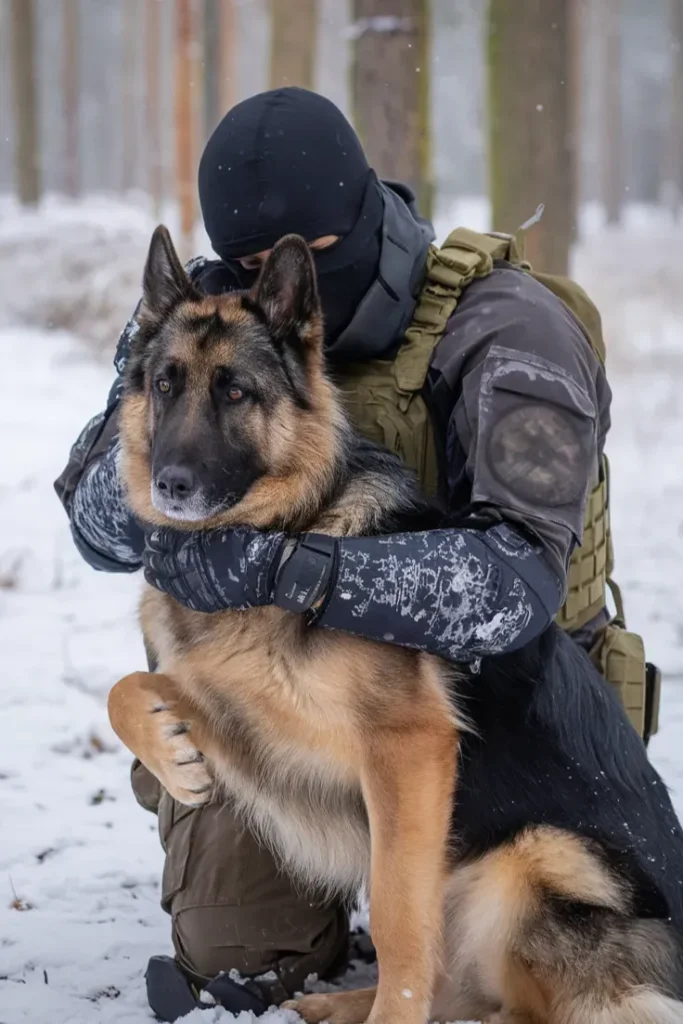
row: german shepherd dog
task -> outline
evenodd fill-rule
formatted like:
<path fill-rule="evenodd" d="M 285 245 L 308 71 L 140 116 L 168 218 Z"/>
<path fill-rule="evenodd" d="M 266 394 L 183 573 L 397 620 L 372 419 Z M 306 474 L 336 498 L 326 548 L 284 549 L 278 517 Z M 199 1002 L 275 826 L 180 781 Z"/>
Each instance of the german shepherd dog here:
<path fill-rule="evenodd" d="M 366 885 L 380 974 L 377 989 L 305 996 L 292 1004 L 308 1022 L 403 1024 L 474 1019 L 506 1024 L 675 1024 L 683 1023 L 683 836 L 664 786 L 607 686 L 572 640 L 554 626 L 522 652 L 483 660 L 479 672 L 447 664 L 434 656 L 306 625 L 300 616 L 272 607 L 208 614 L 192 611 L 152 588 L 145 589 L 140 620 L 159 672 L 132 674 L 114 686 L 108 705 L 114 730 L 174 797 L 187 805 L 230 797 L 296 877 L 353 897 Z M 348 535 L 376 534 L 436 525 L 437 515 L 421 498 L 416 481 L 398 459 L 354 433 L 324 363 L 322 321 L 312 258 L 302 238 L 287 235 L 274 247 L 252 292 L 206 297 L 198 294 L 180 264 L 167 231 L 160 226 L 153 237 L 145 271 L 140 326 L 129 361 L 121 424 L 125 481 L 132 508 L 146 523 L 196 530 L 245 524 L 259 529 Z M 175 503 L 155 486 L 160 472 L 170 465 L 188 467 L 192 482 Z"/>

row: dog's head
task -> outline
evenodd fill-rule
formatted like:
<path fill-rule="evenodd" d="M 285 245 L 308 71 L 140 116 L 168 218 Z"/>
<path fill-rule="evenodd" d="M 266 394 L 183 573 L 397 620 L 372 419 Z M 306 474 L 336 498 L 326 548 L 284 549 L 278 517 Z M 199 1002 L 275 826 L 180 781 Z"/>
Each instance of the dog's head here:
<path fill-rule="evenodd" d="M 153 236 L 143 278 L 143 298 L 128 366 L 122 416 L 124 476 L 133 510 L 147 522 L 213 526 L 246 523 L 261 527 L 301 523 L 316 510 L 333 476 L 344 420 L 323 369 L 323 327 L 313 262 L 304 240 L 297 236 L 286 236 L 273 249 L 252 292 L 206 297 L 197 291 L 180 263 L 167 230 L 159 226 Z"/>

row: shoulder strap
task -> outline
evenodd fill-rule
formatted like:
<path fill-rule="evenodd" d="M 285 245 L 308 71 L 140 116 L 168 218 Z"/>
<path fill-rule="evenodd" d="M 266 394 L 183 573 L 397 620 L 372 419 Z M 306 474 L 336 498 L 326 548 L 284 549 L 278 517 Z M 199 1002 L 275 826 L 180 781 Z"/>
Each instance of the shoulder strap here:
<path fill-rule="evenodd" d="M 485 235 L 465 228 L 458 228 L 450 234 L 441 248 L 431 247 L 428 255 L 425 282 L 403 344 L 394 361 L 394 374 L 398 389 L 408 394 L 421 390 L 425 381 L 434 348 L 442 336 L 464 290 L 475 278 L 487 276 L 493 268 L 493 259 L 509 257 L 511 241 L 508 236 Z"/>

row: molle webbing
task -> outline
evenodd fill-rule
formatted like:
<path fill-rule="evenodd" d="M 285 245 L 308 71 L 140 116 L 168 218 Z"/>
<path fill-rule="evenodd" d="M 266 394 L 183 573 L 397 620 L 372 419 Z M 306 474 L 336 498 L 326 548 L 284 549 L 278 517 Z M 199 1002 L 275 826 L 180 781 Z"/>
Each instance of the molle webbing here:
<path fill-rule="evenodd" d="M 532 274 L 566 304 L 583 325 L 587 340 L 602 364 L 605 356 L 599 314 L 585 292 L 570 279 L 534 273 L 525 261 L 518 242 L 508 236 L 483 235 L 460 227 L 449 235 L 441 249 L 431 248 L 428 256 L 425 280 L 405 341 L 393 362 L 378 360 L 347 366 L 338 381 L 345 397 L 348 411 L 360 431 L 394 451 L 416 472 L 426 493 L 433 497 L 438 491 L 438 471 L 432 425 L 422 394 L 432 355 L 465 288 L 476 278 L 491 274 L 494 259 L 504 259 Z M 583 543 L 573 554 L 569 568 L 567 601 L 556 619 L 568 631 L 580 629 L 604 608 L 607 577 L 611 564 L 606 465 L 602 477 L 587 501 Z"/>
<path fill-rule="evenodd" d="M 532 275 L 566 305 L 583 328 L 587 341 L 603 366 L 606 357 L 599 312 L 582 288 L 569 278 L 535 272 L 524 258 L 519 239 L 501 235 L 483 235 L 461 228 L 451 233 L 442 247 L 429 250 L 424 284 L 404 342 L 393 362 L 378 360 L 346 367 L 338 380 L 350 415 L 358 430 L 397 453 L 417 474 L 426 495 L 438 494 L 438 467 L 432 423 L 422 394 L 434 350 L 439 342 L 463 292 L 474 279 L 491 274 L 494 259 L 502 259 Z M 566 601 L 555 620 L 569 632 L 579 630 L 603 612 L 608 585 L 616 598 L 618 617 L 602 630 L 591 654 L 595 663 L 619 693 L 632 723 L 642 736 L 657 730 L 658 682 L 647 690 L 645 657 L 641 638 L 625 630 L 619 590 L 610 578 L 613 564 L 609 517 L 609 473 L 607 459 L 603 457 L 601 478 L 587 499 L 582 545 L 574 551 L 569 565 Z"/>

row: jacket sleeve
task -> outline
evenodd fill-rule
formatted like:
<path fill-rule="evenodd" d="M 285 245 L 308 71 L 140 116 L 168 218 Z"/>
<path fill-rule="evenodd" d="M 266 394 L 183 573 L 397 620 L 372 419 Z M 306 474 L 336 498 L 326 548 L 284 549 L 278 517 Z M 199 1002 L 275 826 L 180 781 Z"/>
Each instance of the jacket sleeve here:
<path fill-rule="evenodd" d="M 336 581 L 316 622 L 321 626 L 338 629 L 377 640 L 420 649 L 455 662 L 472 662 L 485 655 L 500 654 L 519 649 L 541 633 L 552 621 L 561 603 L 561 585 L 533 544 L 504 523 L 485 530 L 449 529 L 376 537 L 343 539 L 339 543 L 339 562 Z"/>
<path fill-rule="evenodd" d="M 118 413 L 123 384 L 122 375 L 137 326 L 135 313 L 122 332 L 116 350 L 115 363 L 118 373 L 109 395 L 106 409 L 88 422 L 72 447 L 66 467 L 55 483 L 55 490 L 69 517 L 73 539 L 80 554 L 95 569 L 113 572 L 133 572 L 141 566 L 140 557 L 144 543 L 142 532 L 127 507 L 119 472 Z"/>
<path fill-rule="evenodd" d="M 445 418 L 447 487 L 451 509 L 467 503 L 501 520 L 486 530 L 448 529 L 378 538 L 343 539 L 340 543 L 337 579 L 318 620 L 320 625 L 427 651 L 454 661 L 469 661 L 485 655 L 512 651 L 529 642 L 549 625 L 564 601 L 568 560 L 581 537 L 587 495 L 597 481 L 600 455 L 609 419 L 609 389 L 577 321 L 553 295 L 528 276 L 507 267 L 470 286 L 435 354 L 436 388 L 448 390 Z"/>
<path fill-rule="evenodd" d="M 603 371 L 578 322 L 560 300 L 527 274 L 510 268 L 498 270 L 466 291 L 463 300 L 438 348 L 434 364 L 442 379 L 436 386 L 450 388 L 451 398 L 447 434 L 449 492 L 467 494 L 473 506 L 495 509 L 508 522 L 535 539 L 544 558 L 565 587 L 568 563 L 575 546 L 581 542 L 587 497 L 599 479 L 602 452 L 609 423 L 610 392 Z"/>

